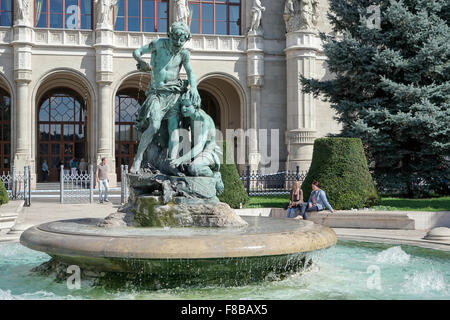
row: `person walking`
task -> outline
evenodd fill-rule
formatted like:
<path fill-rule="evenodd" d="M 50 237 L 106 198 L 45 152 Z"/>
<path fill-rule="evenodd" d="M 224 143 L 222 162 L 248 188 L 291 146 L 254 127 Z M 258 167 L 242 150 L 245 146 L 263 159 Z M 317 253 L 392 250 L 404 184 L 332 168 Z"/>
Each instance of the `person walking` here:
<path fill-rule="evenodd" d="M 306 212 L 319 211 L 324 210 L 325 207 L 330 210 L 331 213 L 334 213 L 334 211 L 327 199 L 325 191 L 322 190 L 318 181 L 314 181 L 312 184 L 312 191 L 309 198 L 308 202 L 302 204 L 300 209 L 301 211 L 300 215 L 306 220 L 308 217 Z"/>
<path fill-rule="evenodd" d="M 294 218 L 296 217 L 296 213 L 299 209 L 301 206 L 303 202 L 303 192 L 299 186 L 299 185 L 298 181 L 295 181 L 290 192 L 290 198 L 287 210 L 287 218 Z"/>
<path fill-rule="evenodd" d="M 101 203 L 105 202 L 109 202 L 108 197 L 108 181 L 109 183 L 108 174 L 108 168 L 106 164 L 106 158 L 102 158 L 101 162 L 98 166 L 97 164 L 96 179 L 96 183 L 98 184 L 99 192 L 99 202 Z M 104 194 L 104 198 L 103 196 L 102 187 L 104 187 L 105 191 Z"/>
<path fill-rule="evenodd" d="M 77 174 L 77 161 L 75 157 L 71 159 L 69 164 L 71 169 L 71 175 L 73 175 L 73 176 Z"/>
<path fill-rule="evenodd" d="M 88 163 L 83 159 L 85 158 L 81 158 L 81 159 L 78 166 L 79 172 L 81 174 L 85 174 L 87 172 L 88 168 Z"/>
<path fill-rule="evenodd" d="M 44 160 L 42 164 L 42 181 L 45 182 L 47 181 L 47 179 L 49 172 L 49 168 L 47 162 L 47 160 Z"/>

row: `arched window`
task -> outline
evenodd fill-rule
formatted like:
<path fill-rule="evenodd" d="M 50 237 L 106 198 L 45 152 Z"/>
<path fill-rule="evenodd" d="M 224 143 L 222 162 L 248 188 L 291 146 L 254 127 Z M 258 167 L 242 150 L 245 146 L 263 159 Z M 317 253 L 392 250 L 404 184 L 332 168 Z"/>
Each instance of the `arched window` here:
<path fill-rule="evenodd" d="M 136 89 L 123 89 L 116 94 L 115 101 L 115 145 L 116 167 L 116 172 L 119 179 L 121 175 L 120 168 L 121 165 L 126 165 L 131 166 L 138 146 L 138 132 L 134 127 L 134 123 L 138 111 L 145 100 L 145 93 Z"/>
<path fill-rule="evenodd" d="M 0 0 L 0 26 L 12 26 L 13 16 L 12 1 L 14 0 Z"/>
<path fill-rule="evenodd" d="M 10 170 L 11 152 L 11 99 L 9 94 L 4 90 L 0 88 L 0 172 L 6 172 Z"/>
<path fill-rule="evenodd" d="M 121 31 L 152 32 L 167 32 L 168 28 L 168 0 L 119 0 L 119 1 L 114 10 L 114 30 Z"/>
<path fill-rule="evenodd" d="M 87 119 L 86 104 L 82 97 L 77 93 L 67 88 L 62 88 L 49 91 L 40 101 L 39 106 L 38 131 L 39 129 L 38 141 L 39 169 L 45 159 L 50 168 L 49 181 L 57 181 L 59 174 L 58 164 L 63 163 L 65 169 L 71 168 L 69 164 L 71 159 L 75 158 L 79 161 L 82 159 L 87 160 L 87 139 L 86 135 Z M 41 174 L 41 170 L 37 171 Z"/>
<path fill-rule="evenodd" d="M 92 29 L 92 23 L 93 1 L 89 0 L 35 0 L 35 27 L 42 28 L 52 28 L 75 29 Z"/>
<path fill-rule="evenodd" d="M 192 33 L 205 34 L 240 35 L 240 25 L 241 21 L 240 16 L 241 0 L 189 0 L 189 5 L 192 19 L 190 28 Z"/>

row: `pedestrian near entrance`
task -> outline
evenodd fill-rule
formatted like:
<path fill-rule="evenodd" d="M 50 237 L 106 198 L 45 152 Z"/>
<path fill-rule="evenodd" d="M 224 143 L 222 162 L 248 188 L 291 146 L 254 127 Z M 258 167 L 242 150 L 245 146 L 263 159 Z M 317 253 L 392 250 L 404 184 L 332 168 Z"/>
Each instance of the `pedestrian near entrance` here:
<path fill-rule="evenodd" d="M 71 159 L 69 164 L 71 169 L 71 175 L 76 175 L 77 173 L 77 161 L 75 157 Z"/>
<path fill-rule="evenodd" d="M 83 159 L 85 158 L 81 158 L 80 162 L 78 166 L 79 173 L 82 174 L 86 174 L 88 169 L 88 163 Z"/>
<path fill-rule="evenodd" d="M 109 183 L 108 174 L 108 168 L 106 164 L 106 158 L 102 158 L 101 162 L 98 166 L 97 164 L 96 183 L 98 184 L 99 192 L 99 202 L 101 203 L 105 202 L 109 202 L 108 197 L 108 181 Z M 103 188 L 105 189 L 104 192 L 104 198 L 103 195 Z"/>
<path fill-rule="evenodd" d="M 44 160 L 42 164 L 42 181 L 45 182 L 47 181 L 47 179 L 49 172 L 49 168 L 47 162 L 47 160 Z"/>

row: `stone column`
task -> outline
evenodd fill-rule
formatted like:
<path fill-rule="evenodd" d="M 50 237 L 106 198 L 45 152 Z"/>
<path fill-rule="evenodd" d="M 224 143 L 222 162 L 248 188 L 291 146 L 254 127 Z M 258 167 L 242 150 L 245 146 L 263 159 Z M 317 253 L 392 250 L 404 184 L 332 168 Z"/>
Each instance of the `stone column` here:
<path fill-rule="evenodd" d="M 258 135 L 259 123 L 258 119 L 261 108 L 261 88 L 264 83 L 264 61 L 263 38 L 262 34 L 254 32 L 249 32 L 247 39 L 248 43 L 247 50 L 247 84 L 250 89 L 250 112 L 249 116 L 250 122 L 248 129 L 251 129 L 249 138 L 250 142 L 248 152 L 249 150 L 249 163 L 252 171 L 257 169 L 260 161 L 260 155 L 258 147 Z"/>
<path fill-rule="evenodd" d="M 35 162 L 32 158 L 31 148 L 34 135 L 31 129 L 32 125 L 32 117 L 34 102 L 31 101 L 29 85 L 32 79 L 32 68 L 31 64 L 32 50 L 32 40 L 31 13 L 33 10 L 31 3 L 31 7 L 23 7 L 15 6 L 15 11 L 14 13 L 15 19 L 13 28 L 14 38 L 12 45 L 14 49 L 14 79 L 16 87 L 16 95 L 13 108 L 14 126 L 14 132 L 13 136 L 14 150 L 13 164 L 17 171 L 24 172 L 24 166 L 31 166 L 31 170 L 32 188 L 35 188 L 36 182 L 36 169 Z"/>
<path fill-rule="evenodd" d="M 114 138 L 113 134 L 114 128 L 114 101 L 112 98 L 112 89 L 111 85 L 113 81 L 113 47 L 114 35 L 112 29 L 112 25 L 97 24 L 96 35 L 96 44 L 94 45 L 96 50 L 96 80 L 98 87 L 98 97 L 95 111 L 97 123 L 94 126 L 97 132 L 97 149 L 95 160 L 97 165 L 104 156 L 107 160 L 109 180 L 112 187 L 117 185 L 117 180 L 114 150 Z"/>
<path fill-rule="evenodd" d="M 308 170 L 312 159 L 313 145 L 316 135 L 316 107 L 315 100 L 311 94 L 306 94 L 302 93 L 302 87 L 299 79 L 300 75 L 310 78 L 315 76 L 316 55 L 320 48 L 320 39 L 315 31 L 302 30 L 287 33 L 286 38 L 286 47 L 285 51 L 286 55 L 287 75 L 287 121 L 286 142 L 289 154 L 287 164 L 287 170 L 295 170 L 296 166 L 300 166 L 300 170 Z"/>
<path fill-rule="evenodd" d="M 99 135 L 97 152 L 98 150 L 98 157 L 109 156 L 112 154 L 111 145 L 112 138 L 111 131 L 112 116 L 111 107 L 112 102 L 110 98 L 111 92 L 110 82 L 100 81 L 102 82 L 98 82 L 99 95 L 98 106 L 98 133 Z"/>

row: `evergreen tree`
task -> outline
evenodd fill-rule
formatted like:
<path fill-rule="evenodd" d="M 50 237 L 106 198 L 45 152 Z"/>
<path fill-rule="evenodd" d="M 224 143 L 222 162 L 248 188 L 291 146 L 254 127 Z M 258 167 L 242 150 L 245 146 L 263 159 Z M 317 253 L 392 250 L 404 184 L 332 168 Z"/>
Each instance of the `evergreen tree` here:
<path fill-rule="evenodd" d="M 450 0 L 329 0 L 330 10 L 328 14 L 334 34 L 321 34 L 329 70 L 335 74 L 334 79 L 323 81 L 301 77 L 304 92 L 320 95 L 336 110 L 338 121 L 344 125 L 340 137 L 360 137 L 364 142 L 370 165 L 380 192 L 398 193 L 409 196 L 423 196 L 433 191 L 443 193 L 442 182 L 450 179 Z M 380 12 L 379 26 L 373 16 Z"/>

